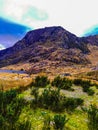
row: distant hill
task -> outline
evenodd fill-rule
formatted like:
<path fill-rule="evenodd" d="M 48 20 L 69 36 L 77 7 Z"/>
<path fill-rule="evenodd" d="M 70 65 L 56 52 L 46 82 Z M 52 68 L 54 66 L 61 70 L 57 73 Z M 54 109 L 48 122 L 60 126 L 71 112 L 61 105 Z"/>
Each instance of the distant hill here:
<path fill-rule="evenodd" d="M 45 70 L 47 66 L 49 67 L 53 66 L 57 67 L 62 66 L 69 66 L 73 64 L 78 64 L 83 65 L 92 63 L 88 57 L 91 53 L 91 47 L 95 45 L 98 46 L 98 43 L 97 36 L 88 37 L 84 37 L 80 38 L 73 34 L 69 32 L 63 28 L 59 26 L 55 26 L 53 27 L 48 27 L 31 31 L 26 34 L 24 38 L 15 44 L 14 46 L 4 50 L 0 51 L 0 67 L 9 66 L 7 65 L 24 64 L 29 64 L 31 68 L 36 68 L 43 69 Z"/>

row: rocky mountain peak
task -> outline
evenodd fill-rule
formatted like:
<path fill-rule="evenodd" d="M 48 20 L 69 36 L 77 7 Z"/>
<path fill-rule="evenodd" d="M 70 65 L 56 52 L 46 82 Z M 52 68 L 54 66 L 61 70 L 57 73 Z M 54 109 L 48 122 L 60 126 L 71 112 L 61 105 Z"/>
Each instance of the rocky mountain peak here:
<path fill-rule="evenodd" d="M 75 48 L 79 49 L 84 53 L 90 52 L 89 51 L 86 44 L 84 44 L 84 41 L 80 38 L 79 38 L 75 35 L 69 32 L 63 28 L 59 26 L 54 26 L 52 27 L 47 27 L 40 29 L 33 30 L 27 33 L 24 38 L 20 41 L 16 43 L 14 47 L 20 49 L 30 46 L 34 46 L 33 47 L 38 45 L 49 46 L 47 47 L 51 46 L 49 47 L 53 46 L 67 49 L 71 48 Z"/>
<path fill-rule="evenodd" d="M 89 51 L 87 44 L 88 44 L 88 40 L 85 38 L 80 38 L 73 34 L 63 28 L 59 26 L 54 26 L 52 27 L 47 27 L 30 31 L 25 35 L 23 39 L 16 43 L 14 46 L 4 50 L 0 51 L 0 67 L 8 65 L 27 62 L 28 63 L 33 64 L 42 62 L 43 60 L 47 60 L 47 63 L 51 61 L 51 63 L 53 62 L 57 63 L 58 61 L 59 63 L 64 65 L 68 63 L 75 63 L 79 64 L 83 63 L 87 63 L 88 61 L 85 56 Z"/>

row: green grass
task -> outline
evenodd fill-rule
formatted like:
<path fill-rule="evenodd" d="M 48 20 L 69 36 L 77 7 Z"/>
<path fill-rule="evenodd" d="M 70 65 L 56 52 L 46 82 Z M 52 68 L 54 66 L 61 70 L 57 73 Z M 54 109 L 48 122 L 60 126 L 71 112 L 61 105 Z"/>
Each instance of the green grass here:
<path fill-rule="evenodd" d="M 44 117 L 45 114 L 49 114 L 52 118 L 56 113 L 49 110 L 47 110 L 39 108 L 33 109 L 29 107 L 31 106 L 27 105 L 23 110 L 20 116 L 20 120 L 24 120 L 24 119 L 26 120 L 27 119 L 31 121 L 32 125 L 32 129 L 37 130 L 42 130 L 43 125 Z M 60 114 L 66 114 L 69 119 L 68 123 L 66 124 L 66 128 L 69 130 L 88 130 L 87 123 L 88 119 L 87 118 L 87 114 L 81 110 L 80 106 L 79 108 L 78 108 L 74 111 L 70 113 L 69 113 L 66 111 Z M 74 91 L 72 92 L 63 90 L 60 92 L 66 95 L 66 96 L 71 97 L 75 95 L 76 97 L 80 97 L 80 98 L 84 99 L 84 105 L 85 107 L 89 107 L 90 104 L 97 104 L 98 106 L 98 89 L 94 88 L 96 87 L 91 87 L 94 89 L 95 93 L 93 96 L 89 96 L 87 93 L 83 92 L 82 91 L 82 88 L 78 86 L 74 86 Z M 21 94 L 20 95 L 25 98 L 26 97 L 30 97 L 31 95 L 30 96 L 31 90 L 29 89 L 25 91 Z M 82 93 L 80 95 L 78 92 L 78 88 Z M 40 88 L 39 91 L 42 92 L 43 90 L 43 88 Z M 51 129 L 53 129 L 52 127 Z"/>
<path fill-rule="evenodd" d="M 28 106 L 24 108 L 20 116 L 19 122 L 20 120 L 20 122 L 24 120 L 30 120 L 31 124 L 32 124 L 32 128 L 35 130 L 42 130 L 44 118 L 44 115 L 47 114 L 51 116 L 52 117 L 57 113 L 52 112 L 48 110 L 43 109 L 39 109 L 39 108 L 35 110 L 32 109 Z M 83 111 L 79 110 L 75 110 L 74 112 L 70 114 L 71 113 L 63 112 L 63 114 L 66 114 L 69 119 L 69 120 L 66 126 L 69 130 L 88 130 L 87 125 L 87 116 Z"/>
<path fill-rule="evenodd" d="M 68 116 L 70 119 L 67 125 L 68 125 L 68 127 L 72 130 L 88 130 L 87 125 L 87 116 L 83 111 L 79 110 L 75 110 L 71 115 L 68 115 Z"/>
<path fill-rule="evenodd" d="M 28 106 L 24 108 L 20 116 L 20 122 L 24 120 L 30 120 L 31 124 L 32 124 L 32 128 L 35 130 L 42 130 L 44 118 L 44 115 L 47 114 L 51 116 L 52 117 L 57 113 L 52 112 L 48 110 L 43 109 L 39 109 L 39 108 L 35 110 L 32 109 Z M 87 125 L 87 116 L 83 111 L 79 110 L 75 110 L 74 112 L 70 114 L 71 113 L 64 112 L 61 114 L 66 114 L 69 119 L 69 120 L 66 126 L 68 128 L 66 129 L 73 130 L 88 130 Z"/>
<path fill-rule="evenodd" d="M 68 121 L 65 126 L 65 129 L 63 130 L 89 130 L 87 125 L 88 121 L 88 117 L 86 112 L 81 109 L 81 106 L 79 106 L 73 111 L 68 111 L 65 109 L 64 111 L 58 112 L 53 111 L 50 109 L 46 109 L 39 107 L 32 108 L 31 105 L 31 100 L 34 99 L 34 95 L 31 95 L 31 92 L 34 87 L 35 89 L 34 85 L 32 88 L 28 88 L 28 89 L 24 91 L 19 94 L 18 95 L 19 98 L 24 98 L 26 102 L 25 106 L 22 109 L 22 111 L 20 115 L 19 114 L 19 119 L 16 121 L 21 123 L 27 121 L 27 120 L 30 121 L 32 127 L 31 130 L 43 130 L 44 120 L 46 115 L 48 115 L 50 116 L 52 121 L 53 121 L 53 117 L 57 114 L 66 115 L 69 120 Z M 74 91 L 67 90 L 61 89 L 60 94 L 65 96 L 67 97 L 80 98 L 84 100 L 84 102 L 82 106 L 83 107 L 90 108 L 88 107 L 92 104 L 96 104 L 97 107 L 98 105 L 98 90 L 95 86 L 91 86 L 91 87 L 94 91 L 95 92 L 94 95 L 90 96 L 86 93 L 88 92 L 83 92 L 83 90 L 81 86 L 78 86 L 73 84 L 72 87 Z M 40 95 L 41 95 L 45 88 L 40 88 L 39 86 L 38 91 Z M 51 129 L 49 130 L 54 130 L 53 125 L 52 123 L 51 125 Z M 53 91 L 54 90 L 58 89 L 56 87 L 52 87 Z M 46 88 L 48 88 L 52 85 L 47 85 Z"/>

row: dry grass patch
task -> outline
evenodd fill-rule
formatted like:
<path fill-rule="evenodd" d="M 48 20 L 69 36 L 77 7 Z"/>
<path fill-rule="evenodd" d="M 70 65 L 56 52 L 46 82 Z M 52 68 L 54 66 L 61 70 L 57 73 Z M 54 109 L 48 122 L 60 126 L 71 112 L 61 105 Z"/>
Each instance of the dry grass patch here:
<path fill-rule="evenodd" d="M 22 74 L 10 73 L 0 73 L 0 84 L 1 88 L 5 89 L 3 90 L 8 90 L 14 88 L 22 87 L 26 87 L 28 85 L 32 82 L 32 78 L 26 74 Z"/>

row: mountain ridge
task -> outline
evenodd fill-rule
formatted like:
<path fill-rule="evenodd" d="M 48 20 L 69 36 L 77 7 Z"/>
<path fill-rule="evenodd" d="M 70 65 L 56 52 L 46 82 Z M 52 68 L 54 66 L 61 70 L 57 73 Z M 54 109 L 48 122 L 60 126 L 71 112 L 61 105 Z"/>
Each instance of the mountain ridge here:
<path fill-rule="evenodd" d="M 38 66 L 37 67 L 45 68 L 45 65 L 39 65 L 44 63 L 42 62 L 45 62 L 46 66 L 48 65 L 52 66 L 54 64 L 55 67 L 58 63 L 58 66 L 63 66 L 75 64 L 90 64 L 90 60 L 87 57 L 91 51 L 88 46 L 94 46 L 94 45 L 98 46 L 97 37 L 98 36 L 84 37 L 78 37 L 75 35 L 66 30 L 60 26 L 54 26 L 52 27 L 46 27 L 44 28 L 31 31 L 30 31 L 25 35 L 23 39 L 17 42 L 14 46 L 4 50 L 0 51 L 0 67 L 22 63 L 26 63 L 30 64 L 31 68 L 33 67 L 34 69 L 34 64 Z"/>

